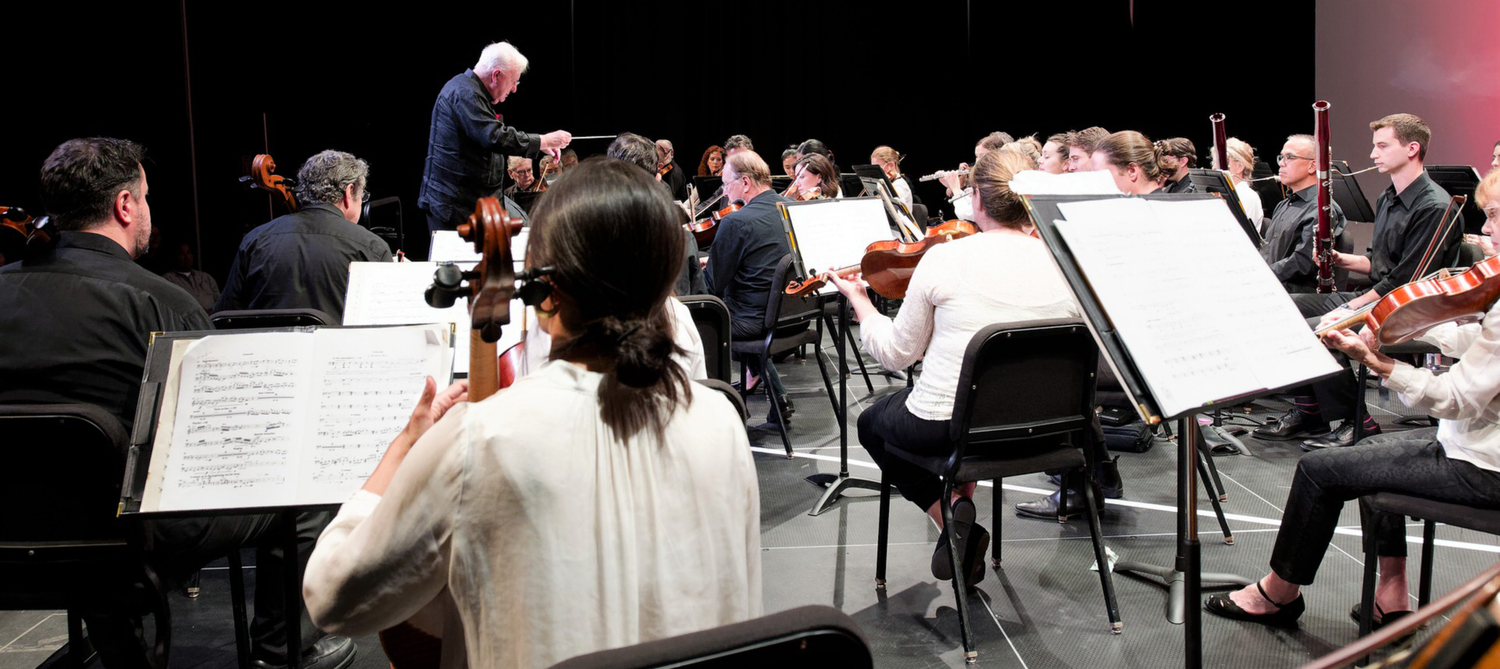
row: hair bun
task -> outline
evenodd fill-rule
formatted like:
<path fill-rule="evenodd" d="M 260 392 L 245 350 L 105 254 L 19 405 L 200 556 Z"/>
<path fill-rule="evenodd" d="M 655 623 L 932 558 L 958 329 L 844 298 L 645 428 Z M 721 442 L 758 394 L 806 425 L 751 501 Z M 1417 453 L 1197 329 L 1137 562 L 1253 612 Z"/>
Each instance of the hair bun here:
<path fill-rule="evenodd" d="M 652 386 L 659 382 L 667 370 L 675 345 L 671 337 L 660 329 L 652 327 L 646 318 L 621 319 L 610 316 L 603 319 L 600 324 L 607 338 L 613 342 L 616 351 L 615 374 L 621 384 L 634 388 L 643 388 Z"/>

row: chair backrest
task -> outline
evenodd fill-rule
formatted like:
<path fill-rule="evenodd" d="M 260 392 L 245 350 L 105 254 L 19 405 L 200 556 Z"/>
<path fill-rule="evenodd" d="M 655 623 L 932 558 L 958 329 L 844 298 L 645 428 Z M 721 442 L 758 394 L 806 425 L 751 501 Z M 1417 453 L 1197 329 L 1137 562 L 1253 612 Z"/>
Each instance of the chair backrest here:
<path fill-rule="evenodd" d="M 813 295 L 797 298 L 790 298 L 785 295 L 784 289 L 791 280 L 792 264 L 792 254 L 786 254 L 780 260 L 773 275 L 772 288 L 767 302 L 766 319 L 763 325 L 767 334 L 775 331 L 777 327 L 809 320 L 822 313 L 817 297 Z"/>
<path fill-rule="evenodd" d="M 727 382 L 731 381 L 731 315 L 725 303 L 714 295 L 688 295 L 677 298 L 689 309 L 703 344 L 706 370 L 709 378 Z"/>
<path fill-rule="evenodd" d="M 118 560 L 130 544 L 127 526 L 116 517 L 124 474 L 124 458 L 127 436 L 119 420 L 98 406 L 82 404 L 52 404 L 44 405 L 0 405 L 0 434 L 5 435 L 0 453 L 6 480 L 0 486 L 0 608 L 27 608 L 47 602 L 60 606 L 57 593 L 74 587 L 59 581 L 60 576 L 85 561 Z"/>
<path fill-rule="evenodd" d="M 695 669 L 717 669 L 761 667 L 776 667 L 780 669 L 823 669 L 834 666 L 855 669 L 873 667 L 873 657 L 868 643 L 856 623 L 841 611 L 827 606 L 806 606 L 738 623 L 684 635 L 578 656 L 553 665 L 553 669 L 643 669 L 649 667 L 691 667 Z"/>
<path fill-rule="evenodd" d="M 914 220 L 918 223 L 918 225 L 924 232 L 928 228 L 929 219 L 929 212 L 925 204 L 914 203 L 911 207 Z"/>
<path fill-rule="evenodd" d="M 1347 227 L 1337 235 L 1335 239 L 1335 250 L 1340 253 L 1347 254 L 1352 253 L 1354 245 L 1353 237 L 1352 233 Z M 1337 290 L 1343 290 L 1348 280 L 1349 274 L 1349 270 L 1335 266 L 1334 273 L 1335 286 Z"/>
<path fill-rule="evenodd" d="M 729 382 L 716 379 L 699 379 L 694 382 L 701 386 L 700 390 L 705 389 L 717 392 L 725 396 L 737 410 L 742 420 L 748 420 L 748 412 L 742 398 L 739 393 Z"/>
<path fill-rule="evenodd" d="M 1456 249 L 1456 259 L 1452 266 L 1455 267 L 1469 267 L 1484 259 L 1483 249 L 1477 245 L 1466 242 L 1461 242 Z"/>
<path fill-rule="evenodd" d="M 216 330 L 224 330 L 313 326 L 331 326 L 339 324 L 332 316 L 319 310 L 307 308 L 290 309 L 250 310 L 234 310 L 218 312 L 209 317 Z"/>
<path fill-rule="evenodd" d="M 971 337 L 961 369 L 950 433 L 956 445 L 954 463 L 964 456 L 966 448 L 977 444 L 1030 439 L 1081 431 L 1090 425 L 1099 353 L 1090 332 L 1081 321 L 1069 319 L 1048 319 L 986 326 Z"/>

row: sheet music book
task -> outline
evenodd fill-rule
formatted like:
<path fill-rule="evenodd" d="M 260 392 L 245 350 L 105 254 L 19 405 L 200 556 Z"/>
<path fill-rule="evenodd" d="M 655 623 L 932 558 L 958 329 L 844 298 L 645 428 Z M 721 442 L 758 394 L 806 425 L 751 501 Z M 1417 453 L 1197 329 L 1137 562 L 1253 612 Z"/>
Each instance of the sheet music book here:
<path fill-rule="evenodd" d="M 1055 205 L 1064 218 L 1052 222 L 1112 327 L 1121 340 L 1162 415 L 1169 418 L 1226 401 L 1297 384 L 1336 372 L 1339 365 L 1313 334 L 1287 294 L 1240 229 L 1224 201 L 1196 196 L 1191 199 L 1144 199 L 1136 197 L 1061 202 Z"/>
<path fill-rule="evenodd" d="M 894 239 L 882 201 L 877 198 L 849 198 L 840 200 L 823 200 L 778 203 L 793 254 L 793 265 L 799 279 L 818 272 L 860 264 L 869 243 Z M 831 283 L 818 290 L 821 295 L 837 292 Z"/>
<path fill-rule="evenodd" d="M 471 323 L 466 299 L 460 299 L 447 309 L 436 309 L 425 301 L 425 292 L 432 282 L 438 264 L 433 262 L 386 263 L 379 262 L 351 262 L 343 325 L 348 326 L 383 325 L 411 325 L 431 323 L 453 323 L 455 335 L 453 373 L 467 375 L 469 367 Z M 512 326 L 504 328 L 497 346 L 501 352 L 520 340 L 521 330 L 519 326 L 523 308 L 519 301 L 513 300 L 510 305 Z"/>
<path fill-rule="evenodd" d="M 452 349 L 447 325 L 409 327 L 259 331 L 191 337 L 159 337 L 153 341 L 152 356 L 170 355 L 139 508 L 140 513 L 340 504 L 364 483 L 393 439 L 405 426 L 421 394 L 425 376 L 433 376 L 440 388 L 449 383 Z"/>
<path fill-rule="evenodd" d="M 456 231 L 444 230 L 433 231 L 429 255 L 429 260 L 433 262 L 451 262 L 469 268 L 482 261 L 482 253 L 474 251 L 473 244 L 462 239 Z M 512 237 L 511 249 L 517 272 L 523 267 L 530 228 L 523 228 L 518 234 Z"/>

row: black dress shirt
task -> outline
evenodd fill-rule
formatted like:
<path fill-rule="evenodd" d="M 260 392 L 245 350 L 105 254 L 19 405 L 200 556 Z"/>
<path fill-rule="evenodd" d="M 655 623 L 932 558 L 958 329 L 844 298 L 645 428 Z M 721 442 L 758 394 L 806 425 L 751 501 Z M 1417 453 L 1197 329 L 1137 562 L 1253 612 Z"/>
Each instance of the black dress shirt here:
<path fill-rule="evenodd" d="M 688 186 L 692 180 L 675 160 L 669 162 L 672 167 L 662 178 L 662 182 L 668 186 L 672 199 L 680 201 L 688 200 Z"/>
<path fill-rule="evenodd" d="M 1393 185 L 1386 188 L 1377 201 L 1371 252 L 1371 280 L 1375 282 L 1373 289 L 1381 296 L 1402 285 L 1420 277 L 1415 275 L 1421 260 L 1437 230 L 1437 226 L 1450 201 L 1450 196 L 1443 188 L 1432 181 L 1425 171 L 1398 195 Z M 1428 268 L 1428 272 L 1444 267 L 1454 258 L 1463 230 L 1462 216 L 1458 215 L 1448 234 L 1444 236 L 1434 257 Z"/>
<path fill-rule="evenodd" d="M 389 261 L 392 257 L 387 244 L 377 236 L 347 220 L 337 208 L 330 204 L 313 203 L 254 229 L 243 239 L 230 271 L 224 290 L 214 310 L 311 308 L 324 311 L 335 319 L 334 325 L 341 324 L 348 283 L 349 263 L 357 261 Z"/>
<path fill-rule="evenodd" d="M 1276 276 L 1290 292 L 1311 292 L 1317 288 L 1317 267 L 1314 254 L 1318 215 L 1317 206 L 1317 184 L 1293 193 L 1274 208 L 1260 252 Z M 1335 237 L 1345 229 L 1346 221 L 1340 207 L 1332 202 L 1330 222 Z"/>
<path fill-rule="evenodd" d="M 1167 181 L 1159 192 L 1170 194 L 1189 193 L 1196 192 L 1190 176 L 1186 175 L 1177 181 Z"/>
<path fill-rule="evenodd" d="M 103 235 L 81 232 L 63 232 L 54 250 L 0 269 L 0 347 L 0 403 L 87 403 L 97 405 L 119 418 L 128 431 L 132 425 L 151 331 L 211 330 L 210 322 L 202 307 L 186 291 L 134 263 L 125 249 Z"/>
<path fill-rule="evenodd" d="M 776 266 L 782 256 L 791 251 L 776 203 L 786 200 L 773 191 L 767 190 L 753 198 L 740 210 L 725 217 L 719 224 L 720 228 L 710 249 L 706 280 L 709 292 L 725 301 L 733 320 L 741 323 L 740 329 L 762 330 L 769 293 L 774 287 L 772 281 Z"/>
<path fill-rule="evenodd" d="M 501 116 L 495 111 L 490 94 L 473 70 L 466 70 L 447 82 L 440 92 L 432 110 L 428 149 L 417 206 L 433 215 L 429 220 L 442 219 L 450 230 L 474 209 L 475 203 L 480 197 L 492 196 L 500 191 L 506 167 L 504 154 L 535 158 L 540 152 L 540 135 L 522 132 L 504 124 Z"/>

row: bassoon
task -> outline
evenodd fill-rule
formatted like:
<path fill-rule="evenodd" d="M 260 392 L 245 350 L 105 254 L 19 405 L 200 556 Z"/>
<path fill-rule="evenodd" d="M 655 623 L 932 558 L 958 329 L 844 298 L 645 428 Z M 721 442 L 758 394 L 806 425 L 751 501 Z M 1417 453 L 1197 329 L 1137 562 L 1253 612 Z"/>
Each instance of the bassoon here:
<path fill-rule="evenodd" d="M 1335 291 L 1335 283 L 1333 273 L 1333 235 L 1331 219 L 1333 203 L 1329 111 L 1331 104 L 1323 99 L 1313 105 L 1315 118 L 1316 166 L 1318 183 L 1317 200 L 1317 227 L 1314 242 L 1314 250 L 1317 267 L 1317 293 L 1331 293 Z"/>
<path fill-rule="evenodd" d="M 1213 131 L 1213 144 L 1215 151 L 1213 169 L 1224 171 L 1229 171 L 1229 162 L 1227 154 L 1227 133 L 1225 125 L 1225 115 L 1221 113 L 1214 113 L 1209 118 Z"/>

